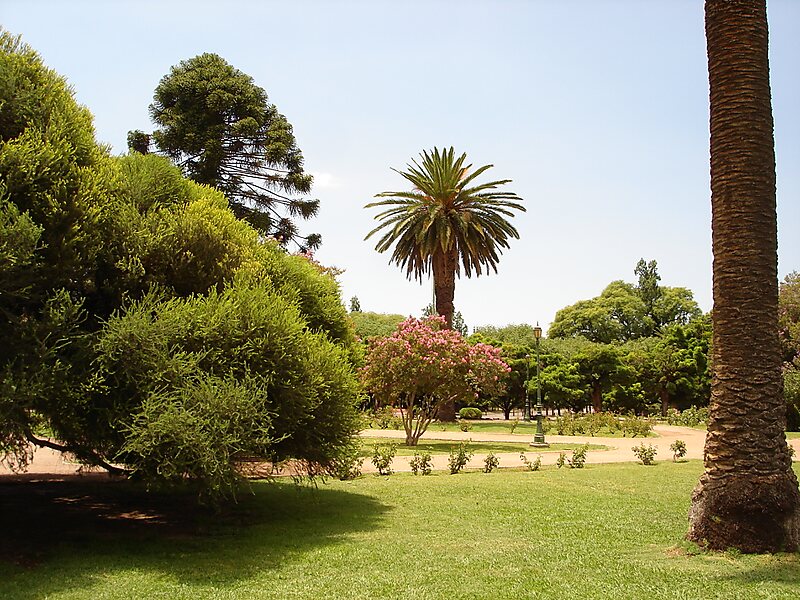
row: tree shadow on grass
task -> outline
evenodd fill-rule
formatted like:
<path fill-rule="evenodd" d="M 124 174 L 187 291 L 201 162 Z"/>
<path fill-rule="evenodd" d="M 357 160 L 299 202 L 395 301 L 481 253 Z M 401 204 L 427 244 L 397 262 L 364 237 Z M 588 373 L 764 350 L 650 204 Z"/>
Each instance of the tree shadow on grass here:
<path fill-rule="evenodd" d="M 261 571 L 270 570 L 322 546 L 340 543 L 352 534 L 377 529 L 388 508 L 369 496 L 318 486 L 298 486 L 289 481 L 252 483 L 252 493 L 243 492 L 235 503 L 218 512 L 197 505 L 191 493 L 151 493 L 140 486 L 98 475 L 49 478 L 40 476 L 0 477 L 0 598 L 41 598 L 65 590 L 90 589 L 100 578 L 121 570 L 169 577 L 186 584 L 226 586 Z"/>
<path fill-rule="evenodd" d="M 758 585 L 770 583 L 786 586 L 790 590 L 800 590 L 800 553 L 780 554 L 760 557 L 765 563 L 757 566 L 744 566 L 735 573 L 720 578 L 741 584 L 750 585 Z"/>

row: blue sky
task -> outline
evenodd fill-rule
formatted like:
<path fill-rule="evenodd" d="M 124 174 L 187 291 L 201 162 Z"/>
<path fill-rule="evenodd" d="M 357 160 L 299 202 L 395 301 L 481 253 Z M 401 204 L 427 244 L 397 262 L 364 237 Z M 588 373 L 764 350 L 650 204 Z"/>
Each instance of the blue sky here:
<path fill-rule="evenodd" d="M 78 100 L 93 111 L 98 139 L 122 154 L 129 129 L 152 130 L 147 111 L 155 87 L 172 65 L 204 52 L 215 52 L 254 78 L 293 125 L 308 171 L 316 175 L 313 196 L 321 199 L 321 214 L 302 228 L 324 235 L 319 261 L 346 269 L 340 277 L 345 301 L 357 294 L 364 310 L 418 315 L 431 298 L 430 283 L 410 281 L 364 238 L 376 212 L 362 208 L 379 191 L 404 189 L 404 181 L 389 168 L 402 168 L 424 149 L 453 145 L 476 165 L 495 164 L 488 177 L 514 180 L 508 187 L 522 196 L 529 211 L 513 220 L 521 235 L 502 256 L 498 274 L 457 282 L 455 303 L 469 325 L 550 322 L 559 308 L 599 294 L 612 279 L 634 280 L 633 269 L 639 258 L 658 261 L 662 284 L 689 287 L 704 310 L 712 308 L 707 79 L 701 0 L 428 1 L 134 2 L 2 0 L 0 24 L 35 48 L 47 64 L 69 79 Z M 800 1 L 770 0 L 771 65 L 778 171 L 779 275 L 800 269 L 800 80 Z"/>

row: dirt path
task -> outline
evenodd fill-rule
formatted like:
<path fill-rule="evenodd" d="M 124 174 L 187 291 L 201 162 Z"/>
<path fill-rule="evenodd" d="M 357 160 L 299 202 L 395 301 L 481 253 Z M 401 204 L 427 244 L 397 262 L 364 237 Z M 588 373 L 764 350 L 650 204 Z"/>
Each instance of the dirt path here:
<path fill-rule="evenodd" d="M 549 443 L 585 443 L 605 445 L 609 450 L 588 451 L 586 464 L 594 464 L 637 461 L 631 448 L 644 442 L 657 448 L 656 461 L 671 460 L 672 454 L 668 447 L 678 438 L 686 442 L 688 459 L 702 459 L 706 431 L 684 427 L 656 425 L 655 430 L 658 437 L 640 438 L 610 438 L 583 436 L 565 436 L 549 435 L 545 437 Z M 29 477 L 33 475 L 65 475 L 80 472 L 105 472 L 101 469 L 90 469 L 71 462 L 60 453 L 46 448 L 38 448 L 26 472 Z M 532 440 L 531 434 L 518 434 L 463 432 L 445 432 L 428 430 L 422 439 L 422 444 L 427 439 L 460 441 L 465 440 L 526 443 Z M 547 449 L 531 448 L 525 453 L 531 461 L 541 454 L 543 465 L 554 465 L 560 452 Z M 368 429 L 361 433 L 366 436 L 401 440 L 405 438 L 404 431 Z M 518 453 L 499 453 L 500 467 L 521 467 L 522 463 Z M 391 467 L 396 472 L 410 471 L 409 463 L 410 457 L 395 457 Z M 434 470 L 446 470 L 448 466 L 448 455 L 437 454 L 432 456 Z M 483 467 L 484 454 L 475 454 L 467 468 L 478 469 Z M 800 439 L 788 440 L 795 449 L 795 461 L 800 457 Z M 364 473 L 375 472 L 375 467 L 366 458 L 362 468 Z M 13 473 L 7 465 L 0 463 L 0 475 Z"/>
<path fill-rule="evenodd" d="M 637 461 L 631 449 L 643 443 L 649 444 L 657 449 L 656 461 L 672 460 L 670 445 L 677 439 L 683 440 L 687 447 L 686 459 L 702 459 L 706 434 L 704 430 L 675 426 L 657 425 L 653 428 L 658 437 L 638 438 L 610 438 L 602 437 L 546 435 L 546 441 L 550 443 L 588 443 L 608 446 L 608 450 L 590 450 L 587 455 L 587 464 L 595 464 Z M 480 433 L 474 432 L 445 432 L 428 430 L 421 440 L 423 446 L 426 439 L 462 441 L 466 440 L 526 443 L 532 441 L 532 436 L 527 434 Z M 554 465 L 561 451 L 536 448 L 530 448 L 525 455 L 531 460 L 535 460 L 537 455 L 541 455 L 542 465 Z M 404 431 L 370 429 L 361 432 L 363 436 L 405 440 Z M 497 453 L 501 467 L 520 467 L 522 464 L 519 453 Z M 409 463 L 410 457 L 398 457 L 392 462 L 392 469 L 399 472 L 410 471 Z M 435 470 L 447 470 L 449 456 L 439 454 L 432 457 Z M 483 468 L 486 453 L 474 455 L 467 468 Z M 800 457 L 800 438 L 788 441 L 795 449 L 795 461 Z M 372 473 L 376 470 L 369 460 L 365 460 L 362 471 Z M 571 452 L 567 452 L 567 457 L 571 456 Z"/>

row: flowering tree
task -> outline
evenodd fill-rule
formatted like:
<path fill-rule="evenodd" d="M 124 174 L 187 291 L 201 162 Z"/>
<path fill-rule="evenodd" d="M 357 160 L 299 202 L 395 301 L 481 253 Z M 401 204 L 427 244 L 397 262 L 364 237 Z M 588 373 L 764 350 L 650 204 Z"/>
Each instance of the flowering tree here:
<path fill-rule="evenodd" d="M 398 325 L 396 331 L 389 337 L 376 339 L 370 346 L 362 376 L 366 389 L 371 392 L 379 403 L 400 408 L 406 436 L 406 445 L 416 445 L 442 405 L 460 399 L 477 396 L 480 392 L 491 396 L 503 392 L 505 375 L 511 370 L 500 358 L 500 350 L 485 344 L 470 345 L 458 332 L 446 328 L 446 320 L 438 315 L 421 320 L 410 318 Z"/>

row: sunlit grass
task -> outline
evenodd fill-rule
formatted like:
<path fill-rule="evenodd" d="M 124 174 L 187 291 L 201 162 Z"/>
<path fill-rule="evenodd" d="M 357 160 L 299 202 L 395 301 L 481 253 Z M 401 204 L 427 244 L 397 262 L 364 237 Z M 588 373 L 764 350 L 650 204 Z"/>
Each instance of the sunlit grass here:
<path fill-rule="evenodd" d="M 731 553 L 694 555 L 698 548 L 684 542 L 691 491 L 703 468 L 699 461 L 674 464 L 665 460 L 652 467 L 629 464 L 592 466 L 579 470 L 547 468 L 538 472 L 511 472 L 375 476 L 299 489 L 288 481 L 253 484 L 255 495 L 243 497 L 233 511 L 219 516 L 209 514 L 192 533 L 139 536 L 85 532 L 83 536 L 65 536 L 57 526 L 49 533 L 50 545 L 35 564 L 21 567 L 0 562 L 0 599 L 192 598 L 307 599 L 559 599 L 796 599 L 800 583 L 799 555 L 749 556 Z"/>

